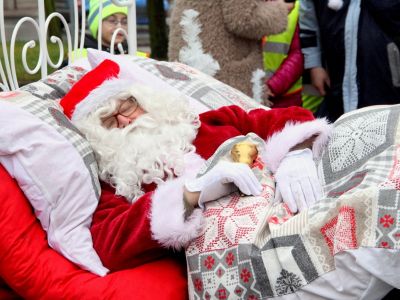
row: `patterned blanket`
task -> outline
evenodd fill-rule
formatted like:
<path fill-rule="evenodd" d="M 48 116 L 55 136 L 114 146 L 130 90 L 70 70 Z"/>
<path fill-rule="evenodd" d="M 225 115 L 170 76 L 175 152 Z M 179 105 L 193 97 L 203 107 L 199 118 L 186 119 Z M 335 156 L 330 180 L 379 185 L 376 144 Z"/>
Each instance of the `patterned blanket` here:
<path fill-rule="evenodd" d="M 261 197 L 243 197 L 238 193 L 234 193 L 222 199 L 208 203 L 204 213 L 206 224 L 201 236 L 193 241 L 186 250 L 188 266 L 190 298 L 196 299 L 265 299 L 291 294 L 300 290 L 325 274 L 335 269 L 335 256 L 343 251 L 362 248 L 386 248 L 399 251 L 400 245 L 400 220 L 399 207 L 400 171 L 399 114 L 400 106 L 374 107 L 357 111 L 344 116 L 336 122 L 333 137 L 320 161 L 316 162 L 326 196 L 309 209 L 293 216 L 284 204 L 271 205 L 274 194 L 274 182 L 273 177 L 261 160 L 257 160 L 253 168 L 263 184 L 263 193 Z M 229 159 L 228 153 L 233 144 L 244 139 L 258 139 L 253 136 L 235 138 L 224 143 L 207 163 L 204 172 L 221 159 Z"/>

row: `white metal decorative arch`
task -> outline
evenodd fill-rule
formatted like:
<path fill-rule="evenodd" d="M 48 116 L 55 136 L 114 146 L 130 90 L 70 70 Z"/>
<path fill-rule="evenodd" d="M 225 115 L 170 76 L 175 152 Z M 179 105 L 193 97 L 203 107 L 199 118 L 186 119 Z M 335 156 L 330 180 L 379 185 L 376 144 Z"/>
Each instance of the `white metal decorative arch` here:
<path fill-rule="evenodd" d="M 48 66 L 58 69 L 61 65 L 64 57 L 64 44 L 66 43 L 68 51 L 69 63 L 73 62 L 72 51 L 82 51 L 84 43 L 86 26 L 85 1 L 81 1 L 81 14 L 79 14 L 78 1 L 73 0 L 73 8 L 70 20 L 73 27 L 73 35 L 64 16 L 57 12 L 52 13 L 46 18 L 45 13 L 44 0 L 37 0 L 38 17 L 36 21 L 33 17 L 23 17 L 18 20 L 12 32 L 10 41 L 6 41 L 5 27 L 4 0 L 0 0 L 0 40 L 2 47 L 2 53 L 0 54 L 3 58 L 4 66 L 0 59 L 0 91 L 8 91 L 17 89 L 19 87 L 15 64 L 15 45 L 20 27 L 25 23 L 32 25 L 36 32 L 37 36 L 26 42 L 22 49 L 22 62 L 25 71 L 30 74 L 35 74 L 41 71 L 41 79 L 48 75 Z M 117 29 L 114 33 L 111 42 L 111 49 L 114 48 L 115 39 L 117 34 L 121 32 L 125 35 L 128 43 L 128 54 L 135 54 L 137 49 L 136 14 L 136 5 L 134 0 L 111 0 L 115 5 L 128 7 L 128 22 L 127 31 L 121 28 Z M 59 18 L 65 31 L 65 35 L 66 41 L 63 41 L 57 36 L 51 36 L 47 41 L 47 33 L 50 21 L 54 18 Z M 31 69 L 27 63 L 27 53 L 29 49 L 35 47 L 38 42 L 39 46 L 39 55 L 37 65 Z M 47 45 L 48 41 L 58 45 L 59 51 L 58 59 L 56 63 L 52 61 L 49 55 Z M 99 32 L 98 36 L 101 37 L 102 25 L 101 18 L 99 18 Z M 101 17 L 103 7 L 102 3 L 100 0 L 99 14 Z M 98 49 L 101 49 L 101 40 L 98 40 Z M 122 45 L 118 45 L 118 49 L 122 50 Z"/>

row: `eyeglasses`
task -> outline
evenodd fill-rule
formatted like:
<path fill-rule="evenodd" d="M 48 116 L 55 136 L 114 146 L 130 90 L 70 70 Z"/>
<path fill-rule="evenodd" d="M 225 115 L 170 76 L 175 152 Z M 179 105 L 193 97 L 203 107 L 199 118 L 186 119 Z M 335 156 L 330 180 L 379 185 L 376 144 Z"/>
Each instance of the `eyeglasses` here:
<path fill-rule="evenodd" d="M 127 18 L 119 19 L 112 17 L 110 18 L 108 18 L 104 20 L 104 21 L 113 26 L 118 26 L 120 23 L 122 27 L 126 27 L 127 26 L 127 22 L 128 22 Z"/>
<path fill-rule="evenodd" d="M 125 100 L 121 100 L 119 105 L 114 111 L 112 114 L 101 118 L 101 122 L 104 127 L 108 129 L 114 128 L 118 128 L 119 126 L 118 116 L 121 115 L 125 117 L 129 117 L 133 115 L 138 108 L 138 103 L 134 97 L 131 97 Z"/>

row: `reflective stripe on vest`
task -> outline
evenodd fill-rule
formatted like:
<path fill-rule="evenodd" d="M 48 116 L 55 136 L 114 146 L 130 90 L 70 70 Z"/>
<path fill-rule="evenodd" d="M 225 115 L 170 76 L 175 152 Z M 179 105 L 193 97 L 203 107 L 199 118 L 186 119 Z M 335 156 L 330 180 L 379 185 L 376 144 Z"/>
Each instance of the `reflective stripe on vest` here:
<path fill-rule="evenodd" d="M 271 35 L 263 38 L 263 53 L 264 69 L 266 73 L 266 77 L 268 78 L 272 76 L 286 58 L 288 54 L 290 47 L 296 28 L 298 22 L 299 12 L 299 1 L 297 0 L 294 7 L 288 16 L 288 26 L 285 32 L 275 35 Z M 302 78 L 298 78 L 300 79 L 287 91 L 285 95 L 293 93 L 302 89 Z"/>

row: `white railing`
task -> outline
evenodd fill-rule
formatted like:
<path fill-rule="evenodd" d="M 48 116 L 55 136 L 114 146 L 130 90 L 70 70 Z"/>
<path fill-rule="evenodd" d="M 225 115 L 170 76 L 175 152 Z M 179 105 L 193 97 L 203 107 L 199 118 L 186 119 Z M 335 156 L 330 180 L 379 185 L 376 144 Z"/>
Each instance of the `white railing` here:
<path fill-rule="evenodd" d="M 86 27 L 85 1 L 81 1 L 81 18 L 79 18 L 79 10 L 77 0 L 73 0 L 73 13 L 70 17 L 70 22 L 74 29 L 72 39 L 70 27 L 65 18 L 61 14 L 56 12 L 51 14 L 46 18 L 45 13 L 44 0 L 38 0 L 38 16 L 37 20 L 31 17 L 23 17 L 18 20 L 12 32 L 10 41 L 6 41 L 5 27 L 4 4 L 4 0 L 0 0 L 0 40 L 2 48 L 0 55 L 3 59 L 4 65 L 0 59 L 0 91 L 8 91 L 17 89 L 19 87 L 15 64 L 15 46 L 20 28 L 26 22 L 35 29 L 37 35 L 25 43 L 22 49 L 22 62 L 25 72 L 31 74 L 35 74 L 41 71 L 41 79 L 48 75 L 48 65 L 56 69 L 60 67 L 64 59 L 64 46 L 66 43 L 69 63 L 73 62 L 72 51 L 78 53 L 83 49 L 85 37 Z M 134 0 L 111 0 L 115 5 L 128 7 L 128 23 L 127 30 L 120 28 L 114 31 L 111 43 L 111 49 L 114 49 L 115 39 L 118 33 L 123 33 L 127 40 L 129 54 L 135 54 L 137 49 L 136 14 L 136 5 Z M 66 40 L 62 40 L 56 36 L 51 36 L 48 40 L 47 38 L 49 23 L 54 18 L 59 18 L 65 31 L 64 36 Z M 32 68 L 28 67 L 27 56 L 29 49 L 34 48 L 38 42 L 39 46 L 39 55 L 37 64 Z M 57 62 L 55 64 L 49 56 L 47 44 L 49 42 L 58 45 L 59 51 Z M 99 32 L 98 37 L 101 38 L 102 25 L 100 16 L 99 21 Z M 101 16 L 103 7 L 100 1 L 99 15 Z M 99 40 L 97 49 L 101 49 L 101 41 Z M 117 46 L 121 51 L 122 44 Z"/>

